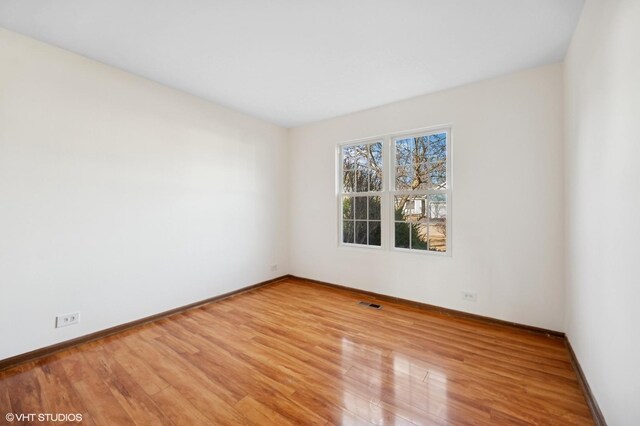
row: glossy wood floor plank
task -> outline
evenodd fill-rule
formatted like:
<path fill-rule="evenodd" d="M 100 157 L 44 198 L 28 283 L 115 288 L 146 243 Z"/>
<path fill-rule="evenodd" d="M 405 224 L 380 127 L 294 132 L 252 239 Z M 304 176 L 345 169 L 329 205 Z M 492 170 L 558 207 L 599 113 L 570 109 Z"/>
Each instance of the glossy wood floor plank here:
<path fill-rule="evenodd" d="M 82 413 L 85 424 L 96 425 L 303 424 L 360 425 L 387 424 L 401 425 L 594 424 L 562 339 L 423 310 L 403 304 L 380 301 L 357 292 L 326 287 L 296 279 L 289 279 L 122 332 L 0 373 L 0 414 L 13 413 Z M 357 306 L 358 299 L 383 303 L 382 311 Z"/>

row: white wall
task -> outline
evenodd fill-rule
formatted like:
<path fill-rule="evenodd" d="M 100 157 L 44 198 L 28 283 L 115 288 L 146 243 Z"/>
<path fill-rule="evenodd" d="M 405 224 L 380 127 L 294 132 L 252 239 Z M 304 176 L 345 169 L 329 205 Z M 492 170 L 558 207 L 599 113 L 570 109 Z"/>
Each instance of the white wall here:
<path fill-rule="evenodd" d="M 640 282 L 640 7 L 638 0 L 588 0 L 566 59 L 566 155 L 567 305 L 566 332 L 607 421 L 611 425 L 637 425 L 640 421 L 640 314 L 637 298 Z"/>
<path fill-rule="evenodd" d="M 555 64 L 392 104 L 291 130 L 290 258 L 292 274 L 354 287 L 544 328 L 563 330 L 564 283 L 563 232 L 563 174 L 562 170 L 563 106 L 562 65 Z M 453 155 L 452 257 L 446 257 L 338 247 L 335 149 L 338 142 L 441 124 L 451 124 Z M 461 301 L 461 290 L 478 291 L 477 303 Z"/>
<path fill-rule="evenodd" d="M 0 257 L 0 359 L 82 335 L 216 295 L 287 273 L 287 130 L 214 105 L 194 97 L 8 31 L 0 30 Z M 54 315 L 81 311 L 80 325 L 54 330 Z M 270 265 L 279 264 L 278 272 L 271 272 Z"/>

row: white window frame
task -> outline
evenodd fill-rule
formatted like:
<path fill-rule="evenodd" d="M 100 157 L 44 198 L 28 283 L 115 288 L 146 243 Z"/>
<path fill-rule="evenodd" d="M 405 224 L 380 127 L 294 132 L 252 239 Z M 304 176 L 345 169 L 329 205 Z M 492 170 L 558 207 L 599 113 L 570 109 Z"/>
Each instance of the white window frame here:
<path fill-rule="evenodd" d="M 451 154 L 451 126 L 442 126 L 423 129 L 395 133 L 388 136 L 388 158 L 390 159 L 388 167 L 388 189 L 389 200 L 388 207 L 390 218 L 387 224 L 390 236 L 389 245 L 390 249 L 394 251 L 433 255 L 438 256 L 451 256 L 451 210 L 452 191 Z M 442 194 L 446 195 L 446 205 L 447 209 L 446 226 L 446 246 L 447 250 L 444 252 L 395 247 L 395 211 L 394 206 L 395 200 L 395 196 L 402 195 L 416 196 Z M 434 190 L 436 189 L 412 190 L 397 190 L 395 185 L 397 162 L 395 147 L 395 142 L 402 139 L 428 136 L 441 133 L 446 133 L 446 159 L 445 163 L 446 171 L 446 189 Z"/>
<path fill-rule="evenodd" d="M 378 250 L 384 250 L 386 243 L 386 237 L 384 234 L 385 227 L 383 223 L 387 220 L 384 206 L 387 200 L 385 200 L 387 184 L 385 176 L 387 172 L 386 159 L 386 141 L 382 138 L 365 138 L 367 139 L 356 140 L 342 143 L 337 145 L 337 156 L 336 160 L 338 165 L 337 195 L 338 215 L 338 245 L 342 247 L 359 248 Z M 382 155 L 383 161 L 382 172 L 383 176 L 382 183 L 382 187 L 380 191 L 355 192 L 344 192 L 343 183 L 343 163 L 342 154 L 343 148 L 350 146 L 375 144 L 376 143 L 382 143 Z M 343 230 L 344 224 L 342 200 L 344 196 L 353 197 L 363 197 L 380 196 L 380 209 L 381 243 L 379 246 L 366 244 L 347 243 L 343 242 Z"/>
<path fill-rule="evenodd" d="M 338 144 L 336 148 L 337 179 L 336 184 L 337 215 L 338 219 L 337 236 L 338 247 L 351 249 L 386 250 L 423 255 L 446 257 L 452 256 L 452 235 L 453 199 L 452 195 L 453 181 L 452 154 L 452 125 L 441 125 L 437 126 L 392 133 L 390 134 L 347 141 Z M 429 195 L 432 194 L 445 194 L 447 202 L 446 233 L 446 252 L 401 248 L 395 248 L 395 221 L 394 200 L 396 195 Z M 426 136 L 440 133 L 446 133 L 446 166 L 447 187 L 443 190 L 436 190 L 432 189 L 408 191 L 398 191 L 395 187 L 396 158 L 395 153 L 395 141 L 402 138 Z M 381 192 L 362 192 L 344 193 L 343 188 L 343 170 L 342 149 L 346 146 L 376 143 L 382 141 L 383 168 L 382 166 L 383 180 Z M 343 242 L 343 219 L 342 200 L 343 196 L 380 196 L 381 202 L 381 246 L 374 246 Z"/>

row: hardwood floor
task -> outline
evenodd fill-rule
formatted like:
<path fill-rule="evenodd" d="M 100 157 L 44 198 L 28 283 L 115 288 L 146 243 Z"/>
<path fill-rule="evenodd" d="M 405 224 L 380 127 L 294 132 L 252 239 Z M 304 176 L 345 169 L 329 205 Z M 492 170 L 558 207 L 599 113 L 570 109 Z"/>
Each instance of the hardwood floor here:
<path fill-rule="evenodd" d="M 386 301 L 380 311 L 356 305 L 357 300 L 375 301 L 369 296 L 294 279 L 289 279 L 139 327 L 0 372 L 0 423 L 7 413 L 80 413 L 85 425 L 172 424 L 183 425 L 214 424 L 403 424 L 488 424 L 594 424 L 562 339 L 467 319 L 452 317 Z"/>

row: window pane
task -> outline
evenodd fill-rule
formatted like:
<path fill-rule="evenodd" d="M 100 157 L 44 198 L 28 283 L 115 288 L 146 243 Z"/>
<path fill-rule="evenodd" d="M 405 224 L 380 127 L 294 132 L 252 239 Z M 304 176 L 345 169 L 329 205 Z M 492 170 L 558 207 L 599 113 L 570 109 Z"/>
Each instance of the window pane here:
<path fill-rule="evenodd" d="M 343 171 L 354 170 L 356 165 L 356 160 L 357 156 L 356 152 L 355 147 L 351 146 L 346 146 L 348 147 L 343 147 L 342 151 Z"/>
<path fill-rule="evenodd" d="M 426 222 L 417 223 L 411 224 L 411 248 L 418 250 L 427 250 L 428 246 L 428 230 Z"/>
<path fill-rule="evenodd" d="M 353 147 L 355 151 L 355 156 L 356 154 L 355 160 L 358 166 L 360 166 L 367 167 L 369 162 L 368 153 L 368 146 L 364 144 L 360 145 L 357 145 Z"/>
<path fill-rule="evenodd" d="M 415 166 L 415 177 L 411 189 L 420 190 L 431 189 L 431 184 L 430 182 L 431 178 L 430 171 L 432 165 L 423 163 Z"/>
<path fill-rule="evenodd" d="M 367 221 L 356 221 L 355 232 L 355 243 L 358 244 L 366 245 L 367 243 Z"/>
<path fill-rule="evenodd" d="M 429 206 L 428 216 L 430 220 L 435 220 L 446 219 L 447 213 L 447 209 L 446 194 L 433 194 L 428 196 L 428 200 Z"/>
<path fill-rule="evenodd" d="M 369 231 L 369 245 L 381 246 L 381 223 L 378 221 L 368 221 Z"/>
<path fill-rule="evenodd" d="M 343 242 L 346 243 L 353 243 L 354 241 L 354 221 L 346 221 L 346 219 L 343 223 Z"/>
<path fill-rule="evenodd" d="M 415 150 L 415 143 L 413 138 L 406 138 L 395 141 L 396 160 L 396 165 L 400 166 L 411 165 L 413 161 Z"/>
<path fill-rule="evenodd" d="M 383 184 L 382 173 L 381 171 L 375 170 L 370 170 L 369 175 L 369 191 L 374 192 L 378 191 L 382 191 Z"/>
<path fill-rule="evenodd" d="M 394 209 L 395 207 L 395 220 L 399 221 L 418 222 L 426 219 L 428 214 L 427 209 L 427 200 L 425 195 L 418 196 L 395 196 Z"/>
<path fill-rule="evenodd" d="M 423 163 L 427 161 L 428 143 L 428 137 L 423 136 L 415 138 L 415 151 L 413 161 L 414 164 Z"/>
<path fill-rule="evenodd" d="M 396 169 L 396 175 L 395 179 L 396 185 L 396 190 L 409 190 L 413 189 L 412 187 L 414 179 L 414 168 L 411 164 L 407 166 L 398 166 Z"/>
<path fill-rule="evenodd" d="M 354 212 L 353 197 L 343 197 L 342 207 L 343 213 L 343 219 L 354 219 Z"/>
<path fill-rule="evenodd" d="M 355 190 L 355 171 L 347 171 L 343 172 L 343 191 L 348 193 L 349 192 L 354 192 Z"/>
<path fill-rule="evenodd" d="M 382 143 L 379 142 L 369 145 L 369 191 L 382 191 L 382 168 L 383 164 L 382 155 Z"/>
<path fill-rule="evenodd" d="M 367 166 L 368 162 L 368 152 L 367 145 L 361 145 L 345 146 L 342 150 L 343 170 L 353 170 L 359 165 L 363 166 Z"/>
<path fill-rule="evenodd" d="M 429 218 L 429 238 L 428 242 L 430 251 L 446 252 L 447 250 L 446 242 L 447 220 L 447 203 L 445 194 L 435 194 L 429 196 L 429 210 L 428 214 Z"/>
<path fill-rule="evenodd" d="M 355 218 L 358 219 L 366 220 L 368 215 L 367 212 L 367 197 L 355 197 Z"/>
<path fill-rule="evenodd" d="M 415 190 L 438 189 L 446 189 L 446 162 L 447 156 L 446 147 L 447 133 L 395 140 L 396 161 L 395 178 L 396 190 Z"/>
<path fill-rule="evenodd" d="M 366 168 L 359 166 L 356 172 L 356 192 L 367 192 L 369 185 L 369 177 L 370 171 Z"/>
<path fill-rule="evenodd" d="M 446 161 L 446 141 L 447 133 L 439 133 L 441 134 L 431 135 L 430 134 L 429 139 L 427 155 L 428 156 L 427 160 L 431 162 Z"/>
<path fill-rule="evenodd" d="M 446 251 L 446 194 L 432 194 L 430 195 L 415 195 L 395 196 L 394 202 L 395 212 L 395 246 L 401 248 L 408 248 L 419 250 Z"/>
<path fill-rule="evenodd" d="M 401 223 L 395 222 L 395 247 L 400 248 L 410 248 L 410 241 L 409 224 L 405 223 Z"/>
<path fill-rule="evenodd" d="M 431 163 L 429 166 L 429 176 L 428 180 L 432 189 L 446 189 L 447 184 L 446 169 L 446 162 L 441 162 L 437 163 Z"/>
<path fill-rule="evenodd" d="M 342 148 L 343 177 L 343 192 L 372 192 L 381 191 L 383 186 L 383 146 L 381 142 L 376 143 L 347 146 Z"/>
<path fill-rule="evenodd" d="M 380 215 L 381 201 L 380 197 L 374 196 L 373 197 L 369 197 L 369 205 L 368 218 L 371 220 L 380 220 L 381 216 Z"/>
<path fill-rule="evenodd" d="M 413 198 L 413 203 L 412 220 L 419 221 L 427 218 L 427 201 L 425 196 L 417 196 Z"/>
<path fill-rule="evenodd" d="M 429 222 L 429 231 L 428 248 L 430 251 L 445 252 L 447 251 L 446 242 L 446 218 L 442 221 L 437 223 Z"/>
<path fill-rule="evenodd" d="M 404 210 L 405 205 L 409 198 L 408 196 L 395 196 L 394 199 L 394 220 L 399 221 L 405 221 Z"/>
<path fill-rule="evenodd" d="M 369 145 L 370 159 L 370 164 L 372 168 L 377 169 L 381 169 L 383 164 L 382 161 L 382 144 L 383 143 L 380 142 Z"/>

